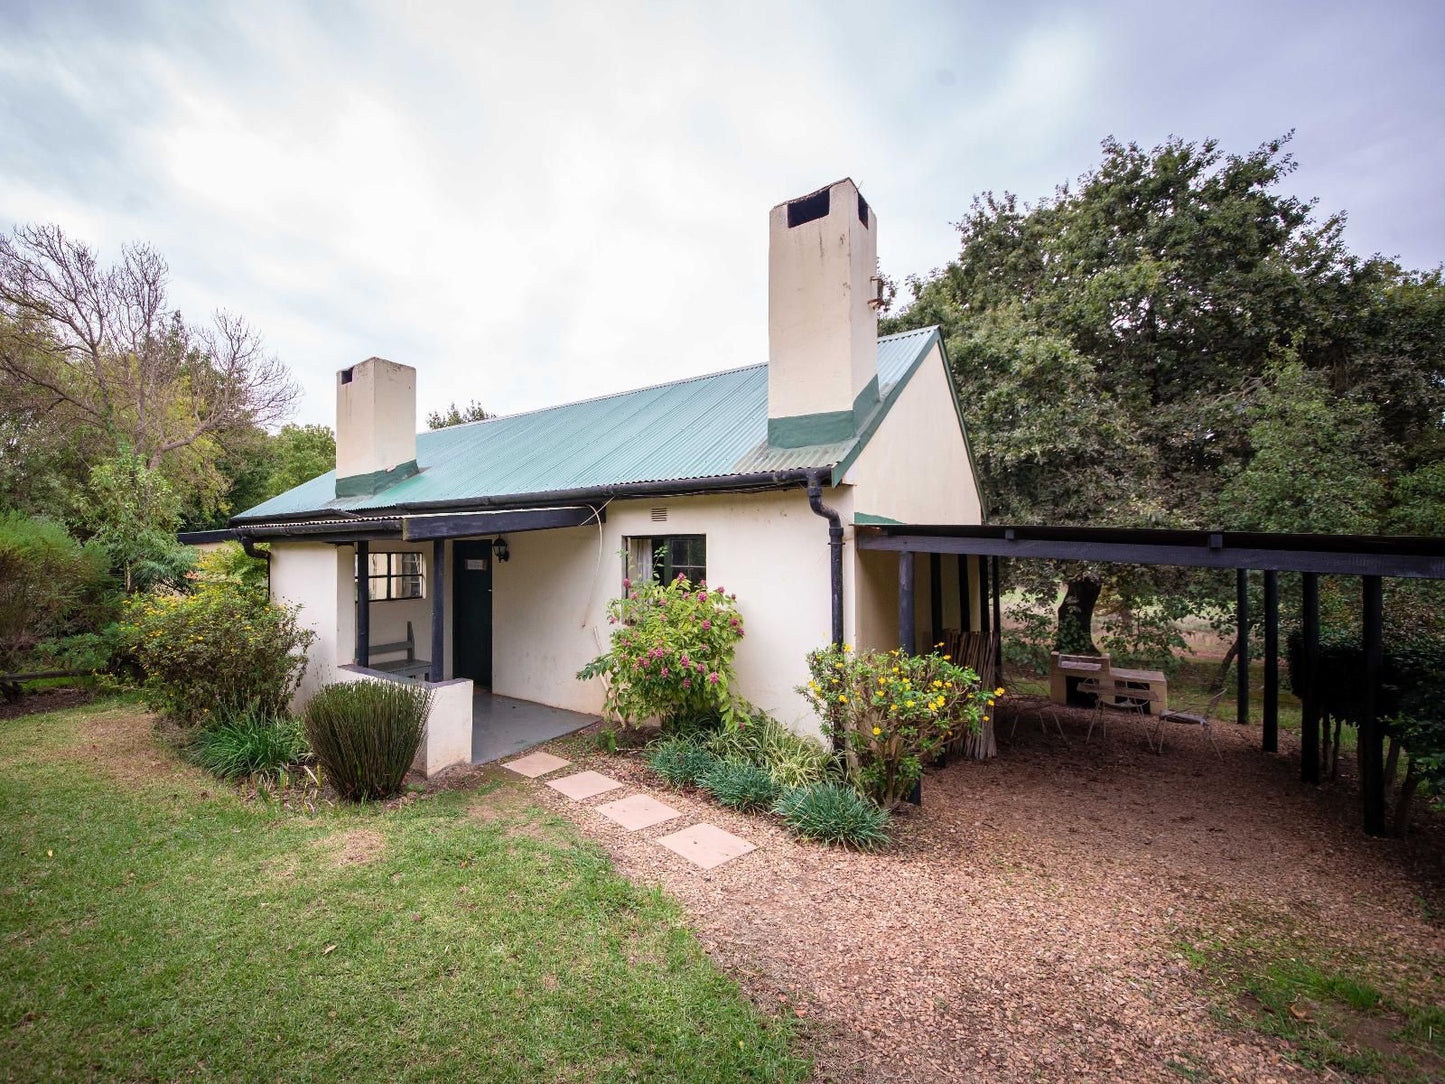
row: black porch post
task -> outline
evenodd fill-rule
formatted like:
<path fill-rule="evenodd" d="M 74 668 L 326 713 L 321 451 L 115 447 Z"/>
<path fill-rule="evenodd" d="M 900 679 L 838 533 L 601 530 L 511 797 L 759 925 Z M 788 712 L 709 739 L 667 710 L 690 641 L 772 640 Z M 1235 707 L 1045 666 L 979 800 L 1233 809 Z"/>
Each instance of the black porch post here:
<path fill-rule="evenodd" d="M 1278 635 L 1279 625 L 1278 614 L 1279 592 L 1278 571 L 1267 569 L 1264 573 L 1264 595 L 1265 617 L 1264 642 L 1264 686 L 1262 751 L 1273 753 L 1278 751 Z"/>
<path fill-rule="evenodd" d="M 979 633 L 987 640 L 990 635 L 989 583 L 987 558 L 981 555 L 976 557 L 979 573 Z"/>
<path fill-rule="evenodd" d="M 1377 836 L 1385 833 L 1385 792 L 1382 738 L 1377 717 L 1379 684 L 1383 659 L 1383 616 L 1382 581 L 1379 575 L 1363 576 L 1363 650 L 1365 667 L 1362 710 L 1358 736 L 1360 752 L 1363 827 L 1366 834 Z"/>
<path fill-rule="evenodd" d="M 1317 784 L 1320 780 L 1320 708 L 1317 687 L 1319 641 L 1319 599 L 1318 574 L 1308 571 L 1302 575 L 1302 629 L 1305 672 L 1300 683 L 1305 693 L 1302 703 L 1301 739 L 1301 778 L 1303 782 Z"/>
<path fill-rule="evenodd" d="M 356 629 L 356 664 L 361 667 L 369 667 L 369 542 L 362 540 L 355 544 L 357 572 L 356 592 L 357 598 Z"/>
<path fill-rule="evenodd" d="M 943 609 L 941 575 L 942 563 L 942 554 L 933 551 L 929 556 L 930 580 L 930 650 L 942 639 L 943 621 Z"/>
<path fill-rule="evenodd" d="M 1000 558 L 994 556 L 991 560 L 991 580 L 992 624 L 994 640 L 994 671 L 991 681 L 991 687 L 996 687 L 1001 684 L 1002 674 L 1002 636 Z"/>
<path fill-rule="evenodd" d="M 429 680 L 435 684 L 444 681 L 445 659 L 445 603 L 446 593 L 445 556 L 445 539 L 433 539 L 433 546 L 430 590 L 432 602 L 431 639 L 431 666 Z"/>
<path fill-rule="evenodd" d="M 1237 574 L 1237 616 L 1238 638 L 1236 707 L 1236 722 L 1242 725 L 1249 724 L 1249 639 L 1248 632 L 1249 616 L 1248 573 L 1247 569 L 1238 569 Z"/>
<path fill-rule="evenodd" d="M 904 550 L 899 552 L 899 646 L 908 655 L 916 654 L 916 638 L 914 576 L 914 555 L 912 551 Z"/>
<path fill-rule="evenodd" d="M 960 553 L 957 557 L 960 618 L 960 633 L 969 633 L 972 629 L 972 617 L 970 611 L 969 565 L 967 555 Z"/>

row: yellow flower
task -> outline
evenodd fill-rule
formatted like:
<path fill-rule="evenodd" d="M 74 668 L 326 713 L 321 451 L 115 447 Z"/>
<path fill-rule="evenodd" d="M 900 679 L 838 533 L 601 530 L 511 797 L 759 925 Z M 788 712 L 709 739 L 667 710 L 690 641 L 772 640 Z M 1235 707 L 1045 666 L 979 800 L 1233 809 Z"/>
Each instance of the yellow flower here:
<path fill-rule="evenodd" d="M 995 702 L 993 698 L 988 698 L 987 705 L 991 707 L 993 706 Z"/>
<path fill-rule="evenodd" d="M 843 667 L 843 663 L 840 660 L 834 663 L 835 667 L 840 669 Z"/>
<path fill-rule="evenodd" d="M 982 716 L 982 721 L 989 721 L 990 717 L 986 715 Z"/>
<path fill-rule="evenodd" d="M 872 732 L 875 736 L 879 736 L 882 732 L 880 727 L 875 726 L 872 730 Z"/>
<path fill-rule="evenodd" d="M 853 650 L 851 645 L 847 644 L 843 644 L 843 650 L 846 652 L 850 652 Z"/>
<path fill-rule="evenodd" d="M 941 688 L 943 683 L 939 680 L 935 679 L 932 683 L 933 688 Z"/>
<path fill-rule="evenodd" d="M 837 700 L 841 703 L 846 703 L 847 699 L 846 695 L 840 694 Z"/>
<path fill-rule="evenodd" d="M 915 702 L 912 700 L 907 700 L 905 706 L 909 707 L 913 707 Z"/>
<path fill-rule="evenodd" d="M 895 666 L 894 665 L 891 672 L 896 674 L 900 672 L 900 671 L 899 667 Z"/>
<path fill-rule="evenodd" d="M 1005 691 L 1004 687 L 999 687 L 995 689 L 994 696 L 1000 696 L 1004 695 Z"/>

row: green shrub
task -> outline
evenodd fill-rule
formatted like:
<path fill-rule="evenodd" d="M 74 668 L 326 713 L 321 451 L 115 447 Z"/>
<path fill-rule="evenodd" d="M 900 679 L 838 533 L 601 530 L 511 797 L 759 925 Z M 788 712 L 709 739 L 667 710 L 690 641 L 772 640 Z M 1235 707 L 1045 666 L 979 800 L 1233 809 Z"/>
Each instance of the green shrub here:
<path fill-rule="evenodd" d="M 397 794 L 419 748 L 431 700 L 431 693 L 420 685 L 404 682 L 367 680 L 327 685 L 308 702 L 302 716 L 306 739 L 341 797 L 353 800 L 381 799 Z"/>
<path fill-rule="evenodd" d="M 647 760 L 650 767 L 672 784 L 678 786 L 695 785 L 700 777 L 718 763 L 718 757 L 697 741 L 684 737 L 671 737 L 655 743 L 648 749 Z"/>
<path fill-rule="evenodd" d="M 272 717 L 253 710 L 222 719 L 199 730 L 192 744 L 192 756 L 201 767 L 222 779 L 230 780 L 256 776 L 275 777 L 283 768 L 303 761 L 311 753 L 299 723 L 291 717 Z"/>
<path fill-rule="evenodd" d="M 834 782 L 822 782 L 785 791 L 772 809 L 794 834 L 810 839 L 865 851 L 882 849 L 889 841 L 886 829 L 890 821 L 889 813 L 848 786 Z"/>
<path fill-rule="evenodd" d="M 652 717 L 669 720 L 713 714 L 730 724 L 738 707 L 732 690 L 734 650 L 745 633 L 734 595 L 680 577 L 669 584 L 624 582 L 625 596 L 608 603 L 608 621 L 615 625 L 608 652 L 589 662 L 577 675 L 580 681 L 605 676 L 605 711 L 633 727 Z"/>
<path fill-rule="evenodd" d="M 836 773 L 836 762 L 831 752 L 817 741 L 794 733 L 775 719 L 763 712 L 757 712 L 734 728 L 726 728 L 715 734 L 709 742 L 710 750 L 723 759 L 745 761 L 767 770 L 780 787 L 795 787 L 823 781 Z"/>
<path fill-rule="evenodd" d="M 766 768 L 742 761 L 719 760 L 697 778 L 698 785 L 723 804 L 744 811 L 769 809 L 779 797 L 780 787 Z"/>
<path fill-rule="evenodd" d="M 12 512 L 0 514 L 0 633 L 0 673 L 31 668 L 38 645 L 55 638 L 92 631 L 104 620 L 104 611 L 113 605 L 113 583 L 107 574 L 105 554 L 96 546 L 81 546 L 57 521 Z"/>

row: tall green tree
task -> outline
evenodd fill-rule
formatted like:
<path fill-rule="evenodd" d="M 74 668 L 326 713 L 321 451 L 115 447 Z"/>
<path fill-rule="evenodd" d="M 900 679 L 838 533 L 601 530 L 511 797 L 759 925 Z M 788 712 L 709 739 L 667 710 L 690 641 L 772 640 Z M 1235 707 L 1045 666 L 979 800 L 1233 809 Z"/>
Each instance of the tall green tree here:
<path fill-rule="evenodd" d="M 455 401 L 451 402 L 445 411 L 431 411 L 427 417 L 427 427 L 433 430 L 469 422 L 486 420 L 495 416 L 489 412 L 477 400 L 473 400 L 460 409 Z"/>

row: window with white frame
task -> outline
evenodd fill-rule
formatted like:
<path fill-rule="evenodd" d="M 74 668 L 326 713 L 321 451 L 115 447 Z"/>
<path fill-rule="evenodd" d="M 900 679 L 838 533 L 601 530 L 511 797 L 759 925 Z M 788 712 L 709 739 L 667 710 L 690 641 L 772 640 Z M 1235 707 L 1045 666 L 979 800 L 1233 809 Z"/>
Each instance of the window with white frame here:
<path fill-rule="evenodd" d="M 369 580 L 369 597 L 371 601 L 418 599 L 425 598 L 426 568 L 424 554 L 412 552 L 371 552 L 368 556 Z"/>
<path fill-rule="evenodd" d="M 633 581 L 648 580 L 670 582 L 681 575 L 694 585 L 706 580 L 706 539 L 704 535 L 626 537 L 626 556 L 624 575 Z"/>

